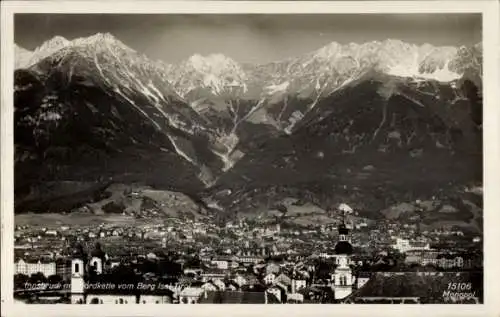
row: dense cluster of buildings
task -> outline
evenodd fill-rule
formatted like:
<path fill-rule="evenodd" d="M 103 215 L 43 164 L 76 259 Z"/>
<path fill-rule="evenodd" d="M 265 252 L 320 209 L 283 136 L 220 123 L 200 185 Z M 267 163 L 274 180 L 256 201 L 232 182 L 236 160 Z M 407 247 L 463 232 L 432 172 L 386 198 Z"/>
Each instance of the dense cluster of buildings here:
<path fill-rule="evenodd" d="M 131 244 L 137 246 L 134 252 L 124 252 L 120 255 L 106 243 L 106 249 L 113 252 L 103 252 L 99 243 L 91 252 L 87 242 L 97 240 L 90 237 L 73 239 L 56 233 L 65 244 L 71 240 L 79 247 L 69 247 L 70 253 L 58 252 L 57 260 L 27 260 L 21 253 L 16 262 L 16 274 L 25 276 L 24 281 L 41 283 L 40 278 L 31 281 L 29 275 L 40 274 L 46 277 L 57 276 L 61 284 L 57 289 L 37 289 L 38 296 L 48 300 L 71 303 L 105 304 L 166 303 L 190 304 L 205 303 L 311 303 L 374 302 L 367 290 L 386 277 L 379 275 L 375 269 L 386 263 L 387 252 L 379 252 L 371 258 L 356 251 L 356 245 L 352 240 L 351 228 L 344 221 L 336 228 L 335 236 L 336 242 L 319 251 L 311 246 L 311 251 L 293 249 L 294 245 L 283 243 L 286 239 L 304 239 L 302 235 L 318 236 L 318 231 L 301 232 L 298 238 L 295 229 L 285 230 L 278 226 L 253 229 L 253 236 L 259 243 L 246 239 L 238 245 L 230 244 L 235 239 L 241 240 L 239 229 L 246 226 L 241 224 L 229 224 L 227 228 L 219 229 L 193 222 L 190 229 L 176 230 L 174 226 L 159 227 L 142 228 L 139 234 L 132 234 L 124 228 L 118 234 L 126 234 Z M 422 266 L 432 265 L 436 268 L 456 270 L 481 265 L 481 261 L 476 258 L 448 253 L 431 248 L 428 243 L 399 238 L 390 247 L 395 253 L 403 256 L 402 264 L 408 267 L 415 265 Z M 423 295 L 400 298 L 378 294 L 374 300 L 390 300 L 394 302 L 420 302 Z M 104 242 L 108 234 L 113 237 L 117 229 L 101 227 L 93 230 L 106 233 L 96 235 Z M 17 297 L 33 299 L 33 293 L 18 284 Z M 216 246 L 206 239 L 212 232 L 219 237 Z M 152 236 L 156 238 L 156 249 L 145 249 Z M 161 250 L 172 249 L 173 245 L 176 252 L 167 254 Z M 389 279 L 405 278 L 393 273 Z M 480 297 L 475 293 L 470 299 L 478 301 Z M 405 274 L 423 274 L 417 270 Z M 92 232 L 79 229 L 79 234 Z M 42 252 L 47 259 L 47 251 L 45 247 Z M 120 249 L 126 249 L 122 240 Z"/>
<path fill-rule="evenodd" d="M 200 263 L 187 264 L 180 260 L 181 274 L 163 279 L 153 273 L 153 279 L 144 279 L 145 273 L 138 281 L 135 275 L 127 275 L 126 278 L 118 279 L 113 271 L 116 267 L 109 261 L 109 257 L 98 247 L 88 255 L 81 245 L 71 255 L 71 268 L 70 286 L 60 290 L 70 296 L 71 303 L 168 303 L 190 304 L 206 302 L 210 300 L 220 302 L 227 300 L 233 301 L 237 298 L 265 303 L 304 302 L 305 296 L 309 299 L 314 298 L 314 293 L 322 294 L 324 291 L 313 290 L 315 265 L 308 265 L 302 261 L 300 256 L 295 257 L 296 262 L 290 261 L 264 261 L 264 257 L 254 254 L 210 256 L 203 251 L 200 255 Z M 363 277 L 359 279 L 353 274 L 350 259 L 353 249 L 348 239 L 349 231 L 343 224 L 339 229 L 339 240 L 335 246 L 335 253 L 332 257 L 336 266 L 327 278 L 328 283 L 316 287 L 328 287 L 333 300 L 339 300 L 349 295 L 353 289 L 362 285 Z M 157 259 L 155 254 L 148 254 L 147 258 L 152 262 Z M 55 274 L 56 264 L 52 264 L 53 270 L 46 273 Z M 26 274 L 26 270 L 16 272 Z"/>
<path fill-rule="evenodd" d="M 415 281 L 426 280 L 418 274 L 443 274 L 432 278 L 443 281 L 443 286 L 436 285 L 436 290 L 446 286 L 446 272 L 482 272 L 482 255 L 479 237 L 466 235 L 460 230 L 441 229 L 423 230 L 417 224 L 399 223 L 383 220 L 375 223 L 362 218 L 348 223 L 344 215 L 334 219 L 334 223 L 299 226 L 284 222 L 254 219 L 241 219 L 220 224 L 210 217 L 200 220 L 181 218 L 169 218 L 151 222 L 134 222 L 130 224 L 102 224 L 94 226 L 63 226 L 56 228 L 37 226 L 17 226 L 15 234 L 15 293 L 17 298 L 38 302 L 42 300 L 72 303 L 110 303 L 121 304 L 144 303 L 305 303 L 376 302 L 383 299 L 398 302 L 443 301 L 438 293 L 432 300 L 420 293 L 418 287 L 404 292 L 406 297 L 399 298 L 387 290 L 380 293 L 388 279 L 399 285 L 411 285 Z M 47 286 L 30 289 L 29 285 Z M 102 251 L 100 244 L 105 246 L 106 252 Z M 99 247 L 92 248 L 98 240 Z M 481 297 L 475 293 L 475 300 Z"/>

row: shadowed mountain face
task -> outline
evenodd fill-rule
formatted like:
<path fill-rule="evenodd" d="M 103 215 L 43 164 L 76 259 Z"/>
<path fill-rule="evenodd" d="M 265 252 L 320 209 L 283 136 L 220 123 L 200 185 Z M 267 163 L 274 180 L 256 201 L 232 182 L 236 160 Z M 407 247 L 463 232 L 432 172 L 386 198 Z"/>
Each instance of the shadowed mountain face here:
<path fill-rule="evenodd" d="M 482 147 L 481 48 L 449 48 L 419 47 L 398 41 L 341 46 L 335 43 L 306 55 L 267 65 L 243 66 L 223 56 L 194 56 L 179 65 L 168 65 L 150 60 L 127 47 L 109 34 L 98 34 L 92 37 L 70 41 L 59 38 L 47 42 L 34 52 L 18 49 L 15 77 L 16 198 L 21 202 L 23 196 L 48 182 L 75 181 L 103 184 L 110 182 L 139 182 L 183 192 L 210 201 L 229 213 L 249 211 L 268 206 L 271 201 L 290 196 L 302 196 L 326 207 L 347 196 L 360 200 L 364 208 L 376 210 L 401 199 L 431 195 L 437 191 L 481 181 Z M 35 205 L 33 196 L 29 207 L 43 209 L 45 204 Z M 27 210 L 19 203 L 17 211 Z"/>
<path fill-rule="evenodd" d="M 51 74 L 48 78 L 40 78 L 35 74 L 23 70 L 16 72 L 16 82 L 30 87 L 29 93 L 16 93 L 15 103 L 21 107 L 16 108 L 15 116 L 17 123 L 15 133 L 17 152 L 18 182 L 48 179 L 66 179 L 95 180 L 114 176 L 126 172 L 139 178 L 163 177 L 182 180 L 187 183 L 179 186 L 202 186 L 202 182 L 197 176 L 200 170 L 180 155 L 175 154 L 175 146 L 187 137 L 183 131 L 166 123 L 158 114 L 165 110 L 154 107 L 132 94 L 131 98 L 138 98 L 131 102 L 145 105 L 139 109 L 132 106 L 127 96 L 98 87 L 82 84 L 76 76 L 69 82 L 62 80 L 59 72 Z M 193 144 L 205 142 L 202 136 L 190 136 L 188 140 Z M 155 171 L 151 170 L 151 160 L 155 161 L 159 169 Z M 170 110 L 174 113 L 176 104 L 169 103 Z M 178 169 L 170 169 L 175 165 L 182 167 Z M 156 121 L 149 120 L 150 116 L 154 116 Z M 206 158 L 203 162 L 209 162 L 211 158 Z M 165 173 L 157 174 L 163 168 Z"/>
<path fill-rule="evenodd" d="M 361 208 L 375 211 L 400 201 L 432 196 L 435 192 L 456 190 L 458 186 L 481 180 L 482 176 L 482 151 L 481 128 L 475 120 L 480 104 L 475 104 L 465 96 L 468 91 L 454 91 L 447 85 L 423 83 L 417 87 L 405 80 L 396 83 L 397 92 L 387 98 L 380 95 L 380 91 L 386 88 L 387 80 L 380 79 L 365 81 L 322 100 L 315 109 L 316 114 L 304 120 L 293 134 L 265 140 L 221 178 L 218 183 L 223 187 L 230 187 L 233 191 L 222 200 L 237 210 L 256 208 L 260 203 L 269 204 L 269 198 L 300 197 L 326 207 L 348 200 Z"/>

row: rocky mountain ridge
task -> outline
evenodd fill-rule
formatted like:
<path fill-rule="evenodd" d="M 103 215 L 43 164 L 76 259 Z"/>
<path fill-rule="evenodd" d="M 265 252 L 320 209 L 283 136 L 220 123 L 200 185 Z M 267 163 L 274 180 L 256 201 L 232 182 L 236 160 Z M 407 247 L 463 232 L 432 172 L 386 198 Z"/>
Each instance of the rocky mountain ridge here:
<path fill-rule="evenodd" d="M 76 179 L 89 181 L 116 180 L 121 182 L 138 181 L 207 197 L 213 205 L 220 204 L 229 209 L 248 209 L 237 202 L 246 197 L 257 203 L 272 192 L 309 192 L 323 200 L 328 188 L 357 183 L 383 188 L 388 181 L 410 189 L 424 170 L 436 172 L 433 187 L 443 183 L 477 181 L 480 171 L 462 169 L 472 162 L 480 169 L 482 113 L 481 88 L 482 49 L 480 44 L 470 47 L 447 47 L 419 46 L 396 40 L 344 45 L 333 43 L 305 55 L 262 65 L 243 65 L 219 53 L 205 57 L 195 55 L 175 66 L 151 60 L 131 49 L 109 34 L 97 34 L 90 37 L 69 41 L 57 36 L 31 53 L 18 47 L 16 51 L 15 102 L 16 177 L 20 188 L 54 180 Z M 349 172 L 369 165 L 376 166 L 369 176 L 354 175 Z M 222 198 L 216 194 L 224 190 L 232 192 Z M 412 176 L 399 176 L 403 170 Z"/>
<path fill-rule="evenodd" d="M 196 90 L 205 88 L 213 95 L 236 93 L 238 97 L 248 97 L 255 98 L 259 94 L 271 94 L 285 90 L 295 81 L 301 81 L 312 86 L 317 90 L 321 89 L 322 79 L 338 80 L 330 84 L 334 90 L 347 81 L 351 81 L 371 70 L 400 77 L 411 77 L 417 80 L 435 80 L 441 82 L 449 82 L 459 79 L 468 72 L 475 73 L 481 79 L 481 63 L 482 47 L 481 43 L 468 47 L 459 47 L 447 46 L 437 47 L 429 44 L 417 45 L 393 39 L 382 41 L 374 41 L 361 44 L 351 43 L 343 45 L 333 42 L 321 48 L 301 56 L 259 65 L 241 64 L 222 54 L 213 54 L 206 56 L 196 54 L 178 64 L 166 64 L 160 61 L 146 60 L 152 67 L 163 68 L 165 80 L 173 86 L 182 97 Z M 95 35 L 70 41 L 60 36 L 48 40 L 31 52 L 16 45 L 17 68 L 28 68 L 62 49 L 86 47 L 121 49 L 136 53 L 109 33 Z M 297 92 L 305 92 L 304 87 L 296 87 Z M 251 92 L 249 86 L 259 87 Z M 137 56 L 144 62 L 145 56 Z M 327 90 L 325 94 L 332 93 Z"/>

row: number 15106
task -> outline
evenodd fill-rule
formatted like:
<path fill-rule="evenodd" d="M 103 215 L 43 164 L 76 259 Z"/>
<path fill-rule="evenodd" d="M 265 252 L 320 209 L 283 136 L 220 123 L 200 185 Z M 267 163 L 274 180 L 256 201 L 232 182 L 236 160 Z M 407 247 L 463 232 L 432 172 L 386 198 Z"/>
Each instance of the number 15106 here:
<path fill-rule="evenodd" d="M 453 291 L 460 291 L 471 290 L 472 288 L 472 283 L 469 282 L 465 283 L 454 283 L 450 282 L 449 284 L 448 282 L 448 290 Z"/>

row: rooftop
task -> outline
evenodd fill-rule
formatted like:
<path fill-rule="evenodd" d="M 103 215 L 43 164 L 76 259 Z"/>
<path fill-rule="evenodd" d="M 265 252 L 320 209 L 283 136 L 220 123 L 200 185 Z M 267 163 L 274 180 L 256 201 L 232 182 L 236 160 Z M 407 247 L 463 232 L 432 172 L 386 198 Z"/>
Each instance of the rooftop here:
<path fill-rule="evenodd" d="M 242 292 L 236 291 L 216 291 L 214 292 L 207 292 L 207 296 L 201 299 L 201 303 L 218 304 L 265 304 L 265 292 L 252 292 L 246 291 Z"/>
<path fill-rule="evenodd" d="M 354 300 L 357 298 L 370 297 L 392 298 L 405 297 L 434 298 L 442 298 L 443 294 L 448 288 L 448 283 L 471 283 L 472 288 L 471 292 L 476 291 L 476 296 L 482 296 L 482 273 L 464 272 L 458 273 L 454 272 L 378 272 L 373 274 L 369 281 L 362 287 L 350 295 L 347 299 Z"/>

